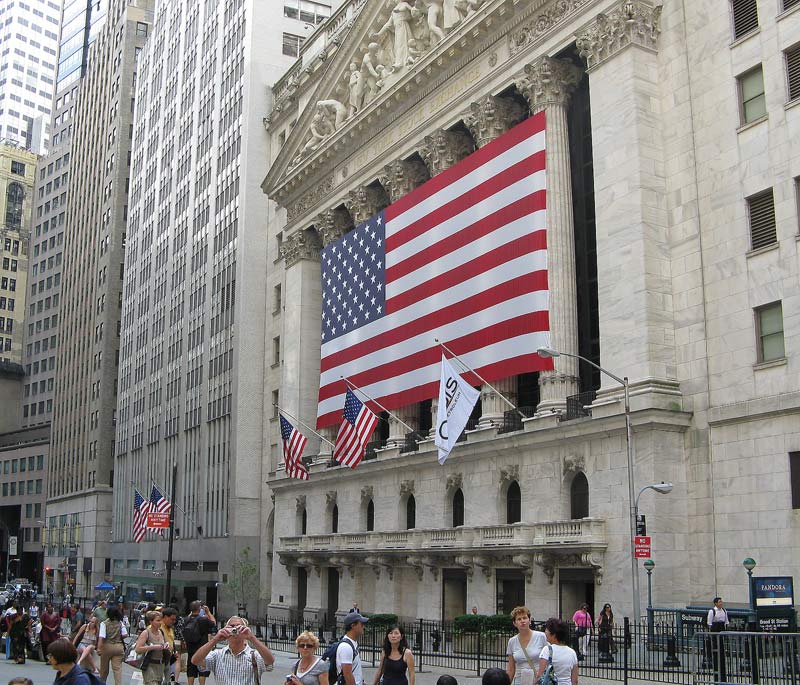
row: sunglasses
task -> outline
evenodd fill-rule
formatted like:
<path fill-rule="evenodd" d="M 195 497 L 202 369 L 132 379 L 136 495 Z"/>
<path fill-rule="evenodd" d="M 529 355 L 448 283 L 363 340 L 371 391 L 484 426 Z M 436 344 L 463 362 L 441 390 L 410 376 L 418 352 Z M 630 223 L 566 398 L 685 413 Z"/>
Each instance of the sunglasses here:
<path fill-rule="evenodd" d="M 305 643 L 301 643 L 297 645 L 298 648 L 302 648 L 313 649 L 315 646 L 312 644 Z"/>

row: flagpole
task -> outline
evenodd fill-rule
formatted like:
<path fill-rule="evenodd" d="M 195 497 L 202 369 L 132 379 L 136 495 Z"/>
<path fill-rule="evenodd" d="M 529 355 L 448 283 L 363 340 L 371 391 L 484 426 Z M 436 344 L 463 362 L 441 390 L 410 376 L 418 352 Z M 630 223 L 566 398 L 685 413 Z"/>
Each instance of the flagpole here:
<path fill-rule="evenodd" d="M 334 443 L 323 437 L 320 433 L 313 429 L 308 426 L 308 425 L 298 418 L 282 408 L 275 402 L 272 406 L 278 409 L 278 411 L 284 414 L 289 418 L 296 422 L 300 425 L 305 428 L 312 433 L 321 440 L 325 442 L 332 447 L 335 447 Z"/>
<path fill-rule="evenodd" d="M 177 507 L 182 513 L 186 518 L 194 524 L 196 528 L 200 528 L 199 527 L 195 518 L 189 515 L 187 511 L 175 503 L 171 502 L 172 505 Z M 165 489 L 161 488 L 159 484 L 151 477 L 151 484 L 155 486 L 161 493 L 165 492 Z M 133 484 L 133 481 L 130 482 Z"/>
<path fill-rule="evenodd" d="M 434 341 L 439 344 L 444 350 L 448 352 L 467 370 L 476 376 L 481 382 L 492 390 L 509 406 L 520 415 L 523 420 L 528 418 L 509 400 L 496 388 L 493 386 L 483 378 L 448 347 L 437 338 Z"/>
<path fill-rule="evenodd" d="M 387 409 L 376 400 L 370 396 L 360 388 L 354 384 L 346 377 L 342 375 L 342 379 L 352 388 L 360 392 L 365 397 L 372 402 L 402 425 L 407 428 L 409 432 L 414 433 L 418 432 Z"/>
<path fill-rule="evenodd" d="M 175 508 L 174 504 L 176 497 L 176 485 L 178 469 L 177 463 L 173 463 L 170 506 L 169 521 L 169 532 L 168 553 L 166 577 L 166 589 L 165 606 L 169 606 L 171 601 L 173 554 L 175 523 Z"/>

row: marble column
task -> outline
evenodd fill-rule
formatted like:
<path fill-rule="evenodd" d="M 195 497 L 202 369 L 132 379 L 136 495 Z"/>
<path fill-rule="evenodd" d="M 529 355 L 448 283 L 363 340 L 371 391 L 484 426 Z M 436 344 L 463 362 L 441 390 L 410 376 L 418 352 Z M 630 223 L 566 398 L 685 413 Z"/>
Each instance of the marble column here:
<path fill-rule="evenodd" d="M 295 416 L 312 425 L 317 414 L 321 330 L 320 254 L 321 244 L 316 232 L 312 229 L 295 231 L 285 239 L 280 249 L 285 266 L 285 309 L 282 354 L 280 362 L 281 366 L 281 406 Z M 306 454 L 317 454 L 319 446 L 317 437 L 310 436 Z"/>
<path fill-rule="evenodd" d="M 317 560 L 311 560 L 301 557 L 298 561 L 298 565 L 305 568 L 307 576 L 306 595 L 306 605 L 303 611 L 304 620 L 317 624 L 320 620 L 324 611 L 325 605 L 322 569 Z"/>
<path fill-rule="evenodd" d="M 478 102 L 473 102 L 465 118 L 465 122 L 477 147 L 482 147 L 499 137 L 523 120 L 526 114 L 522 105 L 514 99 L 492 96 L 486 96 Z M 482 413 L 479 426 L 485 428 L 502 426 L 504 414 L 510 408 L 492 387 L 485 385 L 481 389 L 481 399 Z M 492 380 L 492 386 L 511 402 L 516 403 L 516 377 Z"/>
<path fill-rule="evenodd" d="M 600 365 L 620 375 L 630 377 L 634 407 L 679 408 L 680 394 L 676 378 L 675 317 L 672 296 L 672 283 L 661 111 L 661 88 L 657 55 L 661 9 L 639 0 L 627 0 L 612 7 L 581 32 L 576 43 L 588 65 L 594 161 L 600 345 Z M 610 394 L 620 392 L 613 382 L 603 376 L 603 391 Z"/>
<path fill-rule="evenodd" d="M 315 226 L 322 242 L 323 247 L 340 238 L 346 233 L 353 228 L 353 221 L 344 209 L 335 208 L 326 210 L 320 213 L 315 221 Z M 335 443 L 336 436 L 338 431 L 338 426 L 334 425 L 320 430 L 320 434 L 331 443 Z M 332 455 L 333 447 L 328 443 L 320 441 L 319 455 Z"/>
<path fill-rule="evenodd" d="M 518 88 L 527 100 L 533 114 L 544 111 L 546 119 L 547 226 L 550 344 L 555 350 L 578 355 L 577 295 L 572 187 L 567 116 L 570 98 L 584 72 L 570 62 L 545 56 L 534 63 L 525 66 L 524 75 L 518 82 Z M 554 359 L 554 370 L 539 373 L 540 401 L 537 412 L 566 410 L 566 397 L 579 393 L 579 371 L 577 359 L 563 356 Z"/>
<path fill-rule="evenodd" d="M 390 201 L 395 202 L 429 179 L 429 173 L 424 163 L 419 160 L 397 160 L 385 166 L 379 177 L 380 182 L 386 191 Z M 403 423 L 407 424 L 415 432 L 419 426 L 419 404 L 401 406 L 392 411 L 400 421 L 393 416 L 389 416 L 389 435 L 387 443 L 387 447 L 402 447 L 405 443 L 405 436 L 409 430 Z"/>
<path fill-rule="evenodd" d="M 430 135 L 425 137 L 419 152 L 428 170 L 430 177 L 435 176 L 461 161 L 475 150 L 475 145 L 471 137 L 462 131 L 439 130 Z M 432 417 L 431 428 L 427 437 L 431 439 L 435 438 L 438 408 L 438 396 L 432 399 L 431 411 Z"/>

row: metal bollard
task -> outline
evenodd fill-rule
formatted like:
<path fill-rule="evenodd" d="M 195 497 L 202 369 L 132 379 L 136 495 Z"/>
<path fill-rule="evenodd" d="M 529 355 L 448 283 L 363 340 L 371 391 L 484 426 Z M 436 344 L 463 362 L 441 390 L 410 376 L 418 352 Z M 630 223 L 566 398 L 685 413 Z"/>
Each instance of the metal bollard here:
<path fill-rule="evenodd" d="M 674 636 L 667 639 L 667 655 L 664 660 L 663 667 L 668 668 L 673 668 L 680 667 L 681 664 L 677 656 L 677 645 Z"/>

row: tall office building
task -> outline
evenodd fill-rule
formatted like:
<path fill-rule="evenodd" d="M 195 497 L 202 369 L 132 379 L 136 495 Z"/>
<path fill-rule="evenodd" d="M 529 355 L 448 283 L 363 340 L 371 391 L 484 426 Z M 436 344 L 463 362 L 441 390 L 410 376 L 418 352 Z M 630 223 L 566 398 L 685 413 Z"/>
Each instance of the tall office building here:
<path fill-rule="evenodd" d="M 43 154 L 48 146 L 53 88 L 56 76 L 56 64 L 62 0 L 30 0 L 26 3 L 9 0 L 0 0 L 0 46 L 0 138 L 13 142 L 31 150 L 37 154 Z"/>
<path fill-rule="evenodd" d="M 56 355 L 58 343 L 63 253 L 67 214 L 67 202 L 72 154 L 72 135 L 77 93 L 88 62 L 89 50 L 107 16 L 107 0 L 68 0 L 65 4 L 61 26 L 56 87 L 52 97 L 52 141 L 47 155 L 40 158 L 36 171 L 35 205 L 31 227 L 29 288 L 26 307 L 25 360 L 26 379 L 23 412 L 23 425 L 45 424 L 52 420 Z"/>
<path fill-rule="evenodd" d="M 0 358 L 18 364 L 22 363 L 23 329 L 25 310 L 26 281 L 29 251 L 29 227 L 33 197 L 33 180 L 37 156 L 12 144 L 0 144 Z"/>
<path fill-rule="evenodd" d="M 110 571 L 111 498 L 118 347 L 118 332 L 127 212 L 127 194 L 137 60 L 152 22 L 153 0 L 114 0 L 110 5 L 105 23 L 90 51 L 86 72 L 77 93 L 71 147 L 80 151 L 81 164 L 72 166 L 66 217 L 70 229 L 64 245 L 64 275 L 62 283 L 59 338 L 50 456 L 47 512 L 48 528 L 46 563 L 56 569 L 54 588 L 58 593 L 68 586 L 78 594 L 85 594 Z"/>
<path fill-rule="evenodd" d="M 131 526 L 134 484 L 147 497 L 154 481 L 169 496 L 172 464 L 178 463 L 174 596 L 188 600 L 201 597 L 211 606 L 217 605 L 216 584 L 227 580 L 232 561 L 248 546 L 255 557 L 259 555 L 264 521 L 261 503 L 266 475 L 262 473 L 261 446 L 264 407 L 262 375 L 264 363 L 265 273 L 268 268 L 263 219 L 274 211 L 260 189 L 267 151 L 263 118 L 268 108 L 268 89 L 293 62 L 303 40 L 330 12 L 330 4 L 292 0 L 276 3 L 253 0 L 197 3 L 191 0 L 168 0 L 159 5 L 154 31 L 140 61 L 122 321 L 114 513 L 114 580 L 124 582 L 127 598 L 146 596 L 163 586 L 167 543 L 152 535 L 139 545 L 132 541 Z M 231 596 L 218 598 L 230 609 Z"/>

